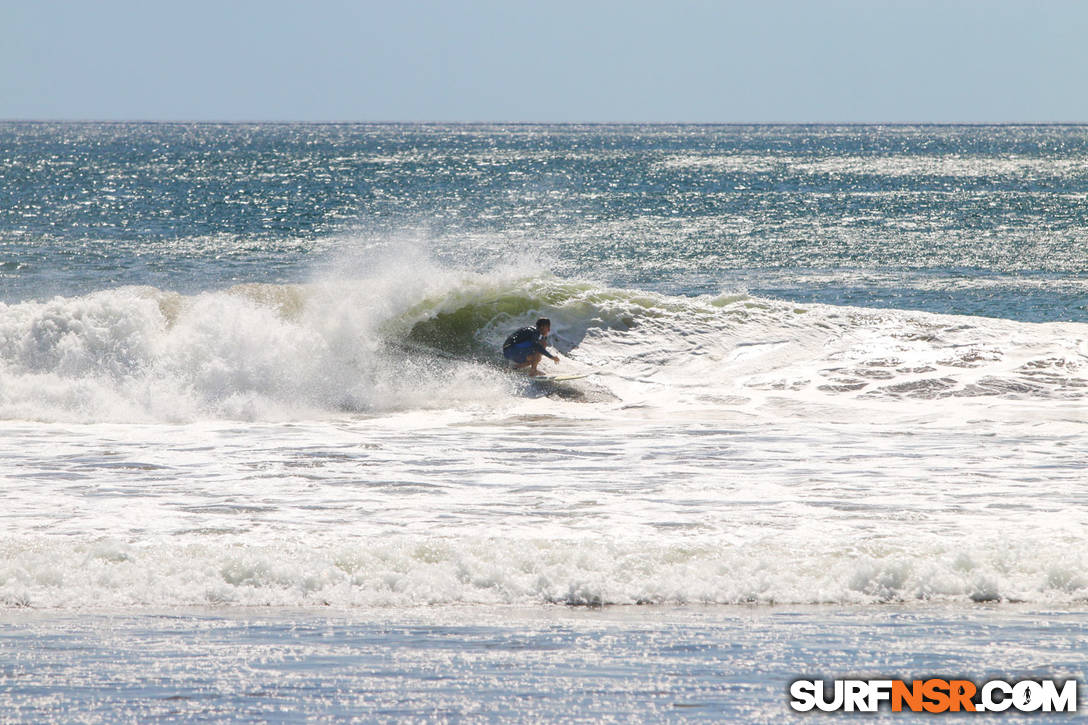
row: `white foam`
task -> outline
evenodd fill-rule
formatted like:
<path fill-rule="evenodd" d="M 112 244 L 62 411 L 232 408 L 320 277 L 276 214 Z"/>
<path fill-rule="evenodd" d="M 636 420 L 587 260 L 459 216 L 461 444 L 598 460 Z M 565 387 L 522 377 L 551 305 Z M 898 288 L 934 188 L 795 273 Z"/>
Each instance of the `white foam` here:
<path fill-rule="evenodd" d="M 0 600 L 8 606 L 79 608 L 207 605 L 346 606 L 411 606 L 438 603 L 872 603 L 888 601 L 1021 601 L 1068 604 L 1085 600 L 1088 516 L 1077 494 L 1084 464 L 1084 421 L 1064 425 L 924 419 L 908 424 L 882 419 L 832 423 L 803 416 L 783 421 L 706 409 L 660 411 L 614 403 L 578 404 L 555 398 L 526 398 L 504 409 L 451 408 L 342 421 L 168 426 L 4 423 L 0 437 L 8 528 L 0 543 Z"/>
<path fill-rule="evenodd" d="M 193 606 L 209 604 L 251 606 L 410 606 L 459 603 L 483 604 L 790 603 L 868 603 L 908 601 L 1021 601 L 1068 604 L 1088 599 L 1082 547 L 1052 546 L 1045 535 L 997 534 L 991 539 L 943 537 L 918 544 L 861 543 L 853 539 L 806 544 L 789 534 L 740 543 L 722 539 L 602 536 L 558 539 L 410 536 L 332 541 L 330 537 L 255 544 L 233 537 L 191 537 L 130 543 L 107 538 L 95 540 L 33 537 L 5 541 L 0 548 L 0 600 L 4 605 L 55 608 Z"/>
<path fill-rule="evenodd" d="M 0 419 L 108 421 L 174 421 L 206 418 L 280 419 L 403 409 L 491 399 L 500 401 L 510 394 L 503 376 L 485 375 L 474 363 L 404 357 L 386 352 L 378 328 L 394 314 L 398 300 L 374 294 L 372 289 L 345 285 L 317 287 L 249 287 L 184 297 L 146 288 L 122 288 L 74 298 L 0 306 Z"/>

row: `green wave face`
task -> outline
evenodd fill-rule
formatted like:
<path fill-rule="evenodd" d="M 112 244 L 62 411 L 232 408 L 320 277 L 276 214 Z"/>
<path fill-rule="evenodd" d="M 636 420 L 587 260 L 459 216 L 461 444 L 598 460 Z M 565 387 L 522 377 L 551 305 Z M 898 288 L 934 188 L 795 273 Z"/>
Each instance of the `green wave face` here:
<path fill-rule="evenodd" d="M 501 285 L 474 285 L 454 291 L 445 296 L 427 299 L 414 307 L 387 326 L 387 333 L 393 340 L 402 335 L 408 347 L 425 347 L 450 356 L 478 359 L 494 355 L 497 347 L 509 332 L 518 327 L 532 324 L 539 316 L 552 319 L 553 342 L 560 350 L 569 350 L 581 344 L 588 331 L 594 329 L 624 331 L 636 328 L 646 320 L 674 316 L 678 318 L 721 314 L 721 308 L 715 305 L 698 304 L 691 300 L 628 290 L 602 288 L 590 283 L 538 277 L 520 279 Z M 731 302 L 743 298 L 729 298 Z"/>

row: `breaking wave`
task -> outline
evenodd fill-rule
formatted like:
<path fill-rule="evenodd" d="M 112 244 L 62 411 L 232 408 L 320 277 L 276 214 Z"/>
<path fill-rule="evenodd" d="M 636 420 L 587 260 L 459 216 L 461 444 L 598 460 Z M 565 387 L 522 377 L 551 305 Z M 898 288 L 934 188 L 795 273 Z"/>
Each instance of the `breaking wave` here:
<path fill-rule="evenodd" d="M 112 540 L 76 541 L 64 538 L 9 540 L 0 545 L 0 606 L 55 608 L 234 605 L 239 606 L 280 606 L 395 607 L 446 604 L 580 605 L 633 604 L 861 604 L 922 601 L 1075 603 L 1088 600 L 1083 558 L 1047 544 L 1047 536 L 1041 534 L 1012 541 L 974 540 L 955 547 L 946 541 L 858 551 L 851 541 L 807 549 L 791 540 L 754 542 L 742 546 L 710 541 L 627 540 L 614 537 L 539 540 L 397 536 L 376 540 L 251 545 L 220 537 L 135 544 Z"/>
<path fill-rule="evenodd" d="M 401 270 L 397 275 L 303 285 L 250 284 L 189 296 L 150 287 L 125 287 L 82 296 L 0 305 L 0 417 L 6 419 L 88 421 L 183 421 L 205 418 L 280 419 L 498 403 L 524 391 L 518 377 L 502 373 L 498 348 L 507 332 L 542 315 L 552 317 L 555 346 L 570 357 L 564 369 L 601 373 L 598 382 L 620 399 L 645 398 L 650 385 L 669 389 L 654 404 L 778 392 L 804 399 L 879 401 L 985 397 L 1015 400 L 1081 400 L 1088 391 L 1088 326 L 1072 323 L 1031 324 L 991 319 L 777 302 L 741 294 L 690 298 L 611 288 L 545 275 Z"/>

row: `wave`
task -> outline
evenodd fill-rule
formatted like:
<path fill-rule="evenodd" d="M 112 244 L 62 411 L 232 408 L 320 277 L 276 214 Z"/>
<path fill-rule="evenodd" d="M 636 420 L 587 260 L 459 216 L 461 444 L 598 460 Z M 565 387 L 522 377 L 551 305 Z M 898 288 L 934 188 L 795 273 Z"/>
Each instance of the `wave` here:
<path fill-rule="evenodd" d="M 507 539 L 486 537 L 390 536 L 374 539 L 267 543 L 260 546 L 224 535 L 130 543 L 108 539 L 87 540 L 33 536 L 0 541 L 0 607 L 65 608 L 155 606 L 283 606 L 396 607 L 441 604 L 585 605 L 630 604 L 863 604 L 894 602 L 1023 602 L 1066 604 L 1088 601 L 1083 559 L 1069 554 L 1084 548 L 1057 546 L 1044 534 L 1015 537 L 1005 533 L 983 540 L 912 542 L 897 547 L 828 542 L 819 547 L 798 546 L 796 541 L 769 540 L 739 545 L 716 541 L 642 539 L 599 536 L 565 539 Z"/>
<path fill-rule="evenodd" d="M 768 395 L 804 401 L 870 402 L 983 398 L 1008 400 L 1081 401 L 1088 392 L 1088 326 L 1074 323 L 1032 324 L 993 319 L 779 302 L 740 294 L 689 298 L 612 288 L 540 274 L 480 273 L 412 269 L 372 278 L 300 285 L 251 284 L 189 296 L 149 287 L 125 287 L 82 296 L 0 305 L 0 419 L 83 421 L 184 421 L 205 418 L 285 419 L 343 414 L 367 414 L 418 408 L 501 404 L 525 392 L 523 380 L 500 372 L 499 344 L 509 331 L 540 316 L 552 317 L 555 345 L 568 356 L 565 369 L 599 373 L 596 383 L 620 401 L 665 407 L 728 400 L 768 401 Z"/>

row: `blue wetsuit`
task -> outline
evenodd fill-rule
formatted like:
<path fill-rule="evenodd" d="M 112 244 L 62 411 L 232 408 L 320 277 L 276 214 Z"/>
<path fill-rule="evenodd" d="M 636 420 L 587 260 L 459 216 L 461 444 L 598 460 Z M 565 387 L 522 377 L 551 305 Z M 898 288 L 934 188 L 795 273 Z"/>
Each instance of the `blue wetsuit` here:
<path fill-rule="evenodd" d="M 526 362 L 529 355 L 536 352 L 549 357 L 545 347 L 542 343 L 543 338 L 535 327 L 525 327 L 514 332 L 506 339 L 503 345 L 503 354 L 506 359 L 516 364 L 521 364 Z"/>

